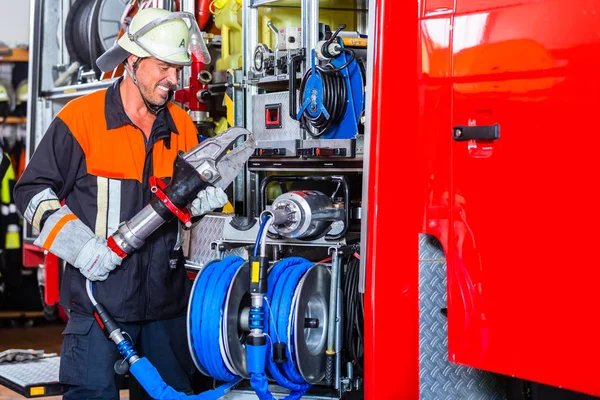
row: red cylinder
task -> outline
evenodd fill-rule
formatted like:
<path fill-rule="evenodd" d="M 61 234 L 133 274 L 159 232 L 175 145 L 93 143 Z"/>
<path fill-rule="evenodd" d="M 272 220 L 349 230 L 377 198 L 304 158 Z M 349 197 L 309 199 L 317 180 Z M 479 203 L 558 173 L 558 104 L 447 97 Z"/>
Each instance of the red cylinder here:
<path fill-rule="evenodd" d="M 209 8 L 211 0 L 198 0 L 196 3 L 196 19 L 199 27 L 201 31 L 205 31 L 205 29 L 210 19 L 211 15 Z"/>

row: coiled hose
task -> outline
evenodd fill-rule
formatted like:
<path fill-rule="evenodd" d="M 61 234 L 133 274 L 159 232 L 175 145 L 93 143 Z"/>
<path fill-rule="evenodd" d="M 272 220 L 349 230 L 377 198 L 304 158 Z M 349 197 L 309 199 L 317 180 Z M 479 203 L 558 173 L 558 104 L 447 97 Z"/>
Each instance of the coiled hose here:
<path fill-rule="evenodd" d="M 221 353 L 221 333 L 222 323 L 215 323 L 222 320 L 222 308 L 230 285 L 236 272 L 246 261 L 240 257 L 234 256 L 228 256 L 222 260 L 209 263 L 198 277 L 197 287 L 190 305 L 189 317 L 190 343 L 194 351 L 196 360 L 207 374 L 218 380 L 228 382 L 236 382 L 241 379 L 232 368 L 226 365 Z"/>
<path fill-rule="evenodd" d="M 97 69 L 95 62 L 96 58 L 104 51 L 98 38 L 98 29 L 93 18 L 98 18 L 95 12 L 96 5 L 105 0 L 99 0 L 99 2 L 92 0 L 76 0 L 69 10 L 65 24 L 65 43 L 71 59 L 71 62 L 78 61 L 83 65 Z"/>
<path fill-rule="evenodd" d="M 307 383 L 298 371 L 294 363 L 295 357 L 293 345 L 293 322 L 294 317 L 292 309 L 292 304 L 296 288 L 301 278 L 314 263 L 299 257 L 290 257 L 281 261 L 274 266 L 269 274 L 267 299 L 269 307 L 265 310 L 265 323 L 264 332 L 270 336 L 271 340 L 267 342 L 267 355 L 266 364 L 270 373 L 280 385 L 293 391 L 286 399 L 299 399 L 312 386 Z M 275 363 L 272 356 L 273 340 L 285 344 L 287 362 L 281 364 Z"/>
<path fill-rule="evenodd" d="M 216 400 L 224 396 L 237 381 L 228 382 L 215 389 L 203 392 L 197 395 L 189 395 L 177 391 L 173 388 L 166 384 L 156 369 L 148 359 L 144 357 L 139 357 L 131 342 L 122 336 L 120 330 L 114 321 L 109 321 L 116 329 L 112 331 L 109 338 L 115 342 L 120 353 L 124 358 L 125 361 L 131 364 L 129 368 L 130 372 L 153 399 L 160 400 L 182 400 L 186 399 L 201 400 Z M 93 283 L 86 279 L 86 290 L 90 301 L 96 310 L 99 306 L 104 314 L 109 314 L 96 300 L 93 293 Z M 104 331 L 105 327 L 98 321 L 100 326 Z M 122 340 L 114 340 L 120 336 Z"/>
<path fill-rule="evenodd" d="M 360 374 L 364 374 L 364 334 L 363 330 L 364 322 L 364 306 L 362 294 L 359 291 L 359 278 L 360 260 L 353 254 L 348 261 L 347 268 L 343 281 L 343 291 L 346 297 L 344 309 L 344 319 L 345 323 L 344 334 L 344 342 L 346 345 L 346 358 L 355 364 Z"/>
<path fill-rule="evenodd" d="M 323 67 L 319 66 L 315 66 L 316 73 L 321 76 L 322 84 L 322 93 L 323 105 L 330 115 L 328 119 L 323 113 L 319 113 L 316 117 L 311 115 L 308 109 L 303 112 L 301 120 L 307 131 L 312 137 L 317 138 L 323 135 L 333 126 L 339 123 L 346 113 L 348 102 L 348 89 L 345 76 L 340 72 L 349 66 L 355 59 L 355 55 L 352 50 L 344 48 L 339 48 L 342 52 L 350 55 L 344 64 L 336 68 L 331 61 Z M 312 74 L 312 68 L 308 68 L 301 81 L 299 94 L 300 98 L 304 98 L 304 94 L 307 83 Z"/>
<path fill-rule="evenodd" d="M 248 367 L 251 377 L 250 382 L 260 400 L 273 400 L 274 398 L 268 390 L 268 380 L 264 371 L 253 366 L 264 364 L 258 357 L 264 358 L 269 371 L 278 383 L 293 392 L 284 399 L 293 400 L 301 398 L 310 386 L 302 377 L 294 365 L 295 356 L 293 347 L 292 322 L 292 303 L 297 285 L 304 274 L 313 264 L 302 258 L 295 257 L 286 259 L 276 265 L 269 275 L 269 289 L 266 298 L 270 307 L 265 308 L 264 333 L 272 337 L 267 343 L 266 352 L 248 352 L 252 346 L 246 346 Z M 223 260 L 213 262 L 207 265 L 199 276 L 190 305 L 189 319 L 190 341 L 194 358 L 205 373 L 220 381 L 226 381 L 230 386 L 242 379 L 234 371 L 222 350 L 222 323 L 215 323 L 222 320 L 222 308 L 230 285 L 236 272 L 246 261 L 236 256 L 227 256 Z M 276 338 L 285 345 L 288 361 L 283 364 L 277 364 L 272 361 L 272 342 Z"/>
<path fill-rule="evenodd" d="M 190 396 L 176 391 L 165 383 L 158 372 L 145 357 L 138 358 L 130 342 L 123 339 L 117 346 L 126 361 L 135 358 L 131 363 L 130 371 L 150 395 L 156 399 L 184 399 L 211 400 L 220 398 L 241 380 L 230 366 L 223 350 L 222 310 L 230 285 L 237 271 L 246 261 L 238 256 L 227 256 L 223 260 L 212 262 L 206 266 L 195 282 L 198 286 L 190 303 L 189 317 L 190 343 L 194 358 L 201 370 L 216 379 L 225 383 L 216 389 L 199 394 Z M 268 390 L 268 380 L 264 371 L 265 362 L 270 373 L 280 385 L 293 391 L 285 400 L 296 400 L 303 396 L 310 386 L 299 373 L 294 363 L 295 357 L 293 345 L 294 307 L 296 289 L 302 277 L 313 264 L 308 260 L 298 257 L 292 257 L 283 260 L 275 265 L 269 275 L 268 292 L 265 298 L 268 306 L 265 311 L 264 332 L 270 337 L 265 350 L 247 351 L 248 370 L 251 374 L 251 384 L 260 400 L 275 400 Z M 273 337 L 285 346 L 286 361 L 280 364 L 273 362 Z M 96 308 L 98 304 L 93 295 L 92 283 L 88 281 L 87 290 L 91 302 Z"/>
<path fill-rule="evenodd" d="M 323 104 L 330 116 L 328 119 L 323 113 L 319 113 L 316 117 L 312 116 L 308 107 L 302 114 L 301 121 L 306 128 L 308 133 L 315 138 L 319 137 L 326 133 L 331 127 L 339 123 L 345 114 L 348 102 L 348 93 L 345 79 L 339 70 L 335 69 L 332 64 L 328 64 L 324 67 L 316 66 L 316 73 L 320 75 L 322 80 L 322 94 Z M 312 69 L 308 69 L 302 79 L 300 89 L 300 98 L 304 98 L 304 94 L 306 83 L 312 74 Z"/>

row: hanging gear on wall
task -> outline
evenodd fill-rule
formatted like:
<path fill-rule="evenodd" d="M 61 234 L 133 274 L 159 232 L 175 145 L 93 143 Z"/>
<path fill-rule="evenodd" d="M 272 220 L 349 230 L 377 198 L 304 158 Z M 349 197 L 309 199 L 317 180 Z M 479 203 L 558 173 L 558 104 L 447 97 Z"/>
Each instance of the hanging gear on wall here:
<path fill-rule="evenodd" d="M 11 112 L 14 95 L 14 91 L 12 86 L 9 81 L 4 80 L 0 80 L 0 117 L 2 122 L 4 123 Z"/>
<path fill-rule="evenodd" d="M 28 89 L 28 82 L 25 78 L 25 80 L 21 81 L 17 87 L 15 95 L 15 105 L 13 115 L 17 117 L 27 117 Z"/>

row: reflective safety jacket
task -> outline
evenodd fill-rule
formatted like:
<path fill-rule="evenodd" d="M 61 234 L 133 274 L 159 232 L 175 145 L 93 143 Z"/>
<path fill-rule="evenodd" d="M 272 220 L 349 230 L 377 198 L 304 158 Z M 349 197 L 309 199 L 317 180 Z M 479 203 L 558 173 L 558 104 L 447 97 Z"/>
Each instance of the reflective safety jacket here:
<path fill-rule="evenodd" d="M 149 203 L 153 196 L 150 190 L 149 179 L 154 175 L 168 182 L 172 174 L 174 161 L 179 151 L 187 151 L 198 144 L 197 129 L 184 110 L 172 103 L 157 114 L 149 139 L 131 121 L 124 110 L 119 88 L 122 77 L 110 87 L 70 101 L 59 113 L 46 132 L 15 188 L 15 200 L 17 207 L 35 229 L 40 230 L 46 218 L 64 202 L 80 220 L 92 229 L 99 237 L 106 238 L 116 231 L 120 222 L 127 221 Z M 178 220 L 174 219 L 152 234 L 141 249 L 127 256 L 105 281 L 94 282 L 94 294 L 97 300 L 104 305 L 116 320 L 124 322 L 144 321 L 175 317 L 185 314 L 191 283 L 186 275 L 180 241 Z M 62 278 L 59 304 L 68 309 L 90 313 L 92 309 L 86 292 L 84 276 L 74 266 L 68 266 Z"/>
<path fill-rule="evenodd" d="M 6 153 L 0 154 L 2 167 L 0 167 L 0 208 L 1 212 L 0 221 L 0 249 L 5 250 L 15 250 L 21 247 L 20 233 L 22 228 L 21 222 L 21 218 L 18 213 L 14 202 L 12 193 L 15 183 L 15 172 L 11 162 L 10 155 Z"/>

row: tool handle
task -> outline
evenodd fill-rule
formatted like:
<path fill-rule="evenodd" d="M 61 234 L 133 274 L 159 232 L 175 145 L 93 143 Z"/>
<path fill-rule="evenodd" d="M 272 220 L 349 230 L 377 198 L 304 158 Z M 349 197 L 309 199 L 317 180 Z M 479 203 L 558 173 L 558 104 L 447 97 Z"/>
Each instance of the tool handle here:
<path fill-rule="evenodd" d="M 107 240 L 107 245 L 110 249 L 111 250 L 121 258 L 126 258 L 127 254 L 116 242 L 113 236 L 110 236 Z"/>
<path fill-rule="evenodd" d="M 102 329 L 106 337 L 110 338 L 111 333 L 116 330 L 120 329 L 117 323 L 101 303 L 97 303 L 94 307 L 93 311 L 93 315 L 101 329 Z"/>
<path fill-rule="evenodd" d="M 296 119 L 297 110 L 296 87 L 296 71 L 298 62 L 305 59 L 305 54 L 304 49 L 301 49 L 299 53 L 291 57 L 290 63 L 288 68 L 289 84 L 289 114 L 292 119 Z"/>
<path fill-rule="evenodd" d="M 150 177 L 151 192 L 154 193 L 161 202 L 187 227 L 191 227 L 191 218 L 189 212 L 184 208 L 178 208 L 164 192 L 166 186 L 162 180 L 154 176 Z"/>
<path fill-rule="evenodd" d="M 483 126 L 470 126 L 458 125 L 453 128 L 453 139 L 457 141 L 482 140 L 493 141 L 500 139 L 500 124 L 493 124 L 495 125 Z"/>

